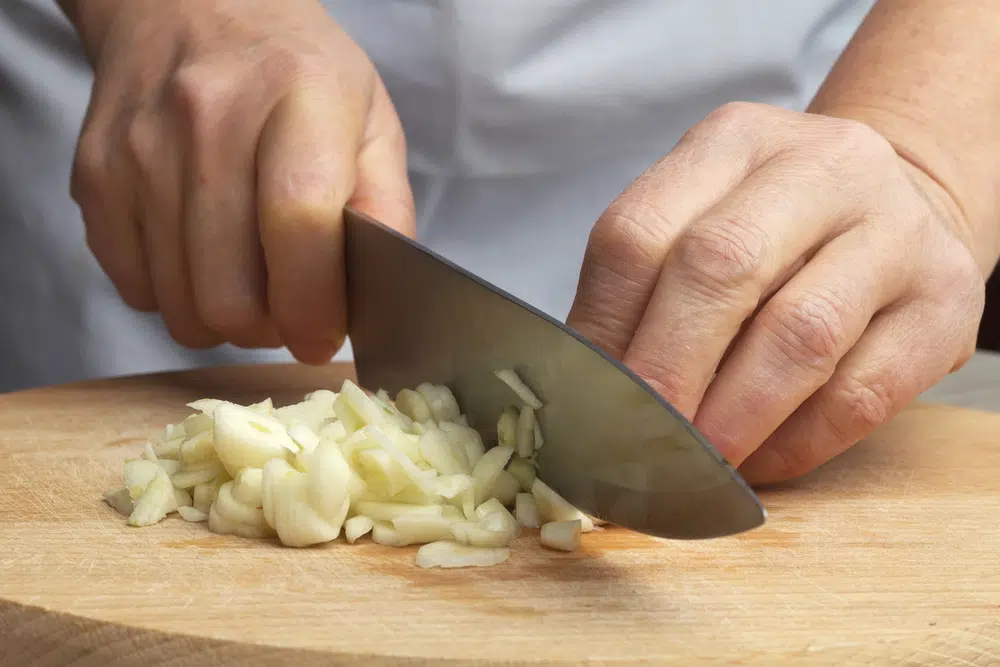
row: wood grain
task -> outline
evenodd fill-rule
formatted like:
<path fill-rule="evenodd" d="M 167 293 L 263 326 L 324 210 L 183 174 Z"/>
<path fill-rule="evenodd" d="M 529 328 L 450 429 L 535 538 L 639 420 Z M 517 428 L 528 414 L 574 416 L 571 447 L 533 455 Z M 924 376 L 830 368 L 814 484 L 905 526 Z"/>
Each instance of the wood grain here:
<path fill-rule="evenodd" d="M 700 542 L 666 542 L 616 529 L 585 535 L 583 550 L 571 555 L 542 550 L 533 534 L 521 539 L 508 563 L 485 570 L 422 571 L 413 565 L 414 550 L 338 543 L 304 550 L 210 534 L 205 527 L 171 518 L 154 527 L 134 530 L 100 500 L 101 492 L 119 483 L 122 461 L 167 423 L 186 415 L 185 401 L 209 395 L 246 402 L 269 396 L 284 404 L 319 386 L 338 387 L 347 367 L 254 366 L 140 377 L 39 389 L 0 397 L 0 667 L 88 667 L 240 665 L 644 664 L 817 665 L 1000 665 L 1000 415 L 918 404 L 838 460 L 803 480 L 760 492 L 770 516 L 766 526 L 743 536 Z"/>

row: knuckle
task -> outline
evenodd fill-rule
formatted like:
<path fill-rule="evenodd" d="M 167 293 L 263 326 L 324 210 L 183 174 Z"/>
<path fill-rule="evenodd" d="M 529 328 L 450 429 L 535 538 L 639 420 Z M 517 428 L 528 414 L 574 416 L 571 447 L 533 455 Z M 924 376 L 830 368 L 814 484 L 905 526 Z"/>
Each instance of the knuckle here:
<path fill-rule="evenodd" d="M 768 113 L 768 106 L 760 104 L 742 101 L 733 101 L 722 105 L 709 113 L 703 121 L 704 125 L 712 127 L 714 131 L 720 131 L 741 129 L 753 125 L 763 114 Z"/>
<path fill-rule="evenodd" d="M 157 151 L 158 147 L 157 129 L 151 118 L 145 114 L 137 114 L 129 122 L 125 131 L 125 144 L 134 164 L 140 173 L 145 174 L 153 173 L 158 159 Z"/>
<path fill-rule="evenodd" d="M 931 243 L 934 249 L 931 260 L 934 268 L 920 284 L 924 297 L 940 311 L 940 315 L 949 320 L 960 318 L 959 326 L 967 322 L 969 326 L 978 326 L 978 321 L 982 316 L 986 299 L 986 279 L 978 262 L 962 241 L 949 234 L 942 241 L 940 236 L 935 236 Z"/>
<path fill-rule="evenodd" d="M 684 232 L 676 242 L 673 253 L 681 268 L 688 274 L 693 276 L 699 286 L 718 296 L 757 285 L 762 277 L 764 259 L 768 251 L 768 243 L 765 232 L 752 223 L 730 220 L 723 224 L 709 224 L 695 225 Z"/>
<path fill-rule="evenodd" d="M 832 374 L 847 340 L 846 327 L 847 308 L 843 305 L 843 300 L 831 294 L 820 291 L 813 291 L 790 299 L 774 300 L 760 312 L 759 320 L 772 345 L 780 356 L 794 367 L 810 369 L 826 374 Z"/>
<path fill-rule="evenodd" d="M 281 178 L 269 184 L 267 195 L 261 206 L 262 222 L 267 225 L 275 225 L 283 232 L 293 231 L 309 234 L 327 232 L 342 213 L 338 205 L 339 198 L 336 192 L 319 176 L 314 177 L 301 175 L 295 178 Z"/>
<path fill-rule="evenodd" d="M 307 49 L 300 46 L 293 48 L 282 48 L 274 50 L 269 56 L 267 61 L 262 67 L 272 72 L 281 79 L 286 81 L 293 80 L 298 81 L 311 78 L 313 74 L 324 70 L 322 63 L 323 59 L 321 49 Z"/>
<path fill-rule="evenodd" d="M 666 237 L 670 224 L 663 212 L 638 201 L 631 203 L 615 203 L 602 216 L 591 232 L 581 269 L 577 294 L 571 314 L 571 324 L 597 345 L 618 359 L 623 354 L 641 318 L 643 310 L 654 289 L 669 242 Z"/>
<path fill-rule="evenodd" d="M 607 267 L 624 278 L 635 276 L 641 272 L 659 271 L 660 259 L 659 254 L 668 242 L 666 233 L 674 226 L 665 212 L 640 200 L 627 202 L 616 202 L 603 214 L 591 232 L 587 252 L 603 266 Z"/>
<path fill-rule="evenodd" d="M 968 312 L 973 312 L 980 318 L 985 305 L 986 293 L 986 281 L 979 265 L 971 253 L 966 250 L 963 245 L 960 250 L 954 253 L 954 257 L 951 263 L 951 274 L 948 281 L 949 292 L 953 290 L 956 285 L 961 287 L 961 292 L 964 297 L 964 304 Z"/>
<path fill-rule="evenodd" d="M 686 373 L 665 350 L 640 350 L 630 349 L 626 364 L 631 370 L 645 381 L 656 392 L 683 412 L 688 408 L 686 398 L 699 395 L 700 387 L 690 373 Z"/>
<path fill-rule="evenodd" d="M 892 393 L 883 382 L 864 378 L 856 374 L 847 376 L 835 391 L 832 406 L 828 411 L 822 413 L 828 429 L 842 446 L 850 446 L 886 421 L 894 411 L 895 403 Z"/>
<path fill-rule="evenodd" d="M 190 64 L 179 67 L 173 74 L 167 87 L 167 98 L 174 109 L 181 115 L 185 122 L 197 136 L 206 137 L 217 130 L 222 121 L 223 101 L 227 94 L 229 84 L 224 77 L 219 76 L 212 67 L 202 64 Z"/>

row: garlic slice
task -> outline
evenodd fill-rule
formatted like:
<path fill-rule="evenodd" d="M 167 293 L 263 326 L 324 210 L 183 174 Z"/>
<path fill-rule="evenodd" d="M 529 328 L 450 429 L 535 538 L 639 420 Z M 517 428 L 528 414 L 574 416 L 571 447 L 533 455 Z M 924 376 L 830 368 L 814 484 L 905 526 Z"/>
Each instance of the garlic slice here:
<path fill-rule="evenodd" d="M 487 567 L 499 564 L 507 560 L 510 555 L 510 548 L 479 548 L 457 543 L 453 541 L 438 541 L 423 546 L 418 550 L 415 561 L 417 566 L 423 568 L 436 568 Z"/>
<path fill-rule="evenodd" d="M 514 515 L 520 525 L 526 528 L 540 528 L 540 520 L 535 499 L 533 495 L 529 493 L 518 493 L 515 502 L 515 510 Z"/>
<path fill-rule="evenodd" d="M 372 530 L 374 526 L 374 521 L 369 517 L 362 515 L 357 515 L 345 521 L 344 526 L 345 539 L 348 543 L 352 544 Z"/>
<path fill-rule="evenodd" d="M 573 506 L 543 482 L 536 478 L 532 486 L 532 493 L 535 498 L 539 514 L 543 522 L 559 522 L 577 520 L 581 522 L 581 532 L 590 532 L 595 527 L 589 517 Z"/>
<path fill-rule="evenodd" d="M 506 384 L 523 402 L 535 410 L 542 408 L 544 406 L 540 400 L 513 369 L 500 369 L 495 371 L 496 377 Z"/>
<path fill-rule="evenodd" d="M 541 526 L 540 539 L 542 545 L 559 551 L 571 552 L 576 550 L 580 547 L 581 527 L 581 519 L 546 523 Z"/>
<path fill-rule="evenodd" d="M 243 468 L 261 468 L 272 459 L 286 457 L 288 453 L 297 453 L 300 448 L 289 436 L 284 427 L 277 419 L 231 403 L 224 403 L 215 408 L 214 417 L 215 446 L 218 457 L 230 475 L 234 476 Z"/>

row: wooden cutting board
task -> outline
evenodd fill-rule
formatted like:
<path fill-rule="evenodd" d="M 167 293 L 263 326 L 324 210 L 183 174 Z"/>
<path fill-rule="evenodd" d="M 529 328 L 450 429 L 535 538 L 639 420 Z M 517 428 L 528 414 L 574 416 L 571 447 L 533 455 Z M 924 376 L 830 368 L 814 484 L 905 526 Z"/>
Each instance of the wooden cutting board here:
<path fill-rule="evenodd" d="M 103 490 L 120 485 L 121 462 L 140 450 L 140 442 L 188 413 L 185 402 L 205 395 L 247 402 L 270 396 L 283 405 L 320 386 L 337 388 L 348 369 L 258 366 L 141 377 L 49 388 L 0 397 L 0 666 L 87 667 L 239 665 L 248 666 L 509 664 L 824 665 L 1000 665 L 1000 416 L 938 406 L 916 406 L 838 460 L 801 481 L 760 493 L 770 515 L 766 526 L 743 536 L 691 543 L 662 541 L 616 529 L 586 535 L 580 552 L 562 555 L 541 549 L 534 534 L 521 539 L 507 564 L 483 570 L 419 570 L 413 563 L 414 550 L 338 543 L 304 550 L 210 534 L 205 526 L 172 518 L 154 527 L 134 530 L 100 500 Z"/>

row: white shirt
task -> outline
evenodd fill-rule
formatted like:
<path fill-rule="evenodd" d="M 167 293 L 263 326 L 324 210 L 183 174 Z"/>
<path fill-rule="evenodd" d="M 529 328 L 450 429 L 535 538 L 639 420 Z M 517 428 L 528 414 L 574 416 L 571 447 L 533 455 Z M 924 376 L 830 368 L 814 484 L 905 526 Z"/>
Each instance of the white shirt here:
<path fill-rule="evenodd" d="M 714 108 L 734 99 L 757 101 L 794 109 L 804 108 L 874 0 L 482 0 L 326 0 L 331 13 L 374 60 L 398 109 L 407 134 L 420 240 L 452 260 L 560 319 L 569 312 L 588 233 L 603 209 L 644 169 L 670 150 L 682 133 Z M 68 195 L 70 166 L 92 79 L 75 36 L 53 0 L 4 0 L 0 5 L 0 391 L 69 380 L 237 362 L 291 359 L 284 351 L 245 351 L 225 346 L 209 351 L 188 351 L 171 341 L 158 316 L 133 312 L 125 306 L 86 248 L 79 211 Z"/>

